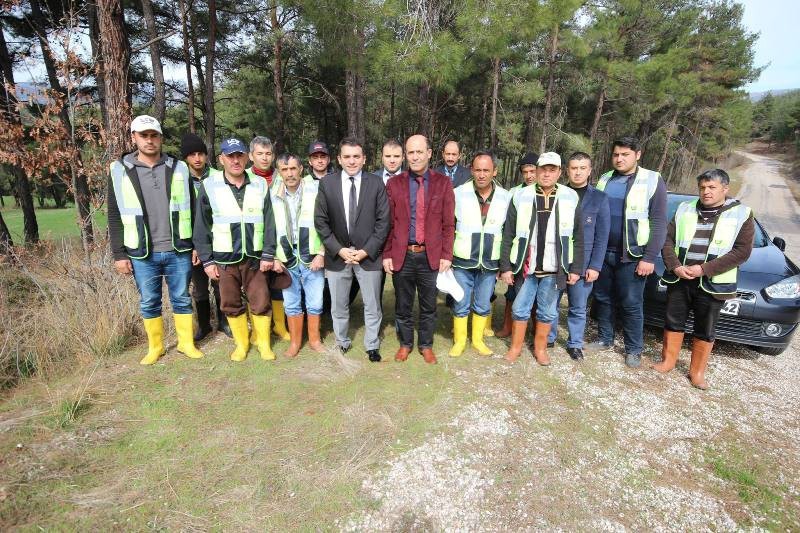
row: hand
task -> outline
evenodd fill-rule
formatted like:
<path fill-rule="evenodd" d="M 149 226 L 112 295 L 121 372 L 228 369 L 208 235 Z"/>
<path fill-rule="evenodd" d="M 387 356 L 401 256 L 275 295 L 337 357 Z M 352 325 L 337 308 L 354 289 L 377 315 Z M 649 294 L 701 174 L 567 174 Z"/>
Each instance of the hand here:
<path fill-rule="evenodd" d="M 273 262 L 271 261 L 266 261 L 262 259 L 258 266 L 258 269 L 262 272 L 268 272 L 272 270 Z"/>
<path fill-rule="evenodd" d="M 309 267 L 310 271 L 318 271 L 324 268 L 324 255 L 316 255 L 312 261 Z"/>
<path fill-rule="evenodd" d="M 201 264 L 201 262 L 198 255 L 196 250 L 192 250 L 192 266 L 196 266 Z"/>
<path fill-rule="evenodd" d="M 392 274 L 393 272 L 393 261 L 391 258 L 387 258 L 382 261 L 384 271 L 388 274 Z"/>
<path fill-rule="evenodd" d="M 690 266 L 686 266 L 685 268 L 687 273 L 689 273 L 692 277 L 693 278 L 691 279 L 703 277 L 704 273 L 701 266 L 699 265 L 694 265 Z"/>
<path fill-rule="evenodd" d="M 596 270 L 592 269 L 587 269 L 584 278 L 586 282 L 591 283 L 597 280 L 599 276 L 600 273 Z"/>
<path fill-rule="evenodd" d="M 569 273 L 567 277 L 567 284 L 570 285 L 574 285 L 580 278 L 579 274 Z"/>
<path fill-rule="evenodd" d="M 636 270 L 636 274 L 640 276 L 648 276 L 654 272 L 654 264 L 642 260 L 638 262 Z"/>
<path fill-rule="evenodd" d="M 367 252 L 362 249 L 363 250 L 358 250 L 353 253 L 353 260 L 355 263 L 359 263 L 363 260 L 367 258 L 368 256 Z"/>
<path fill-rule="evenodd" d="M 123 259 L 114 261 L 114 266 L 117 273 L 122 274 L 129 275 L 133 273 L 132 265 L 130 259 Z"/>
<path fill-rule="evenodd" d="M 694 279 L 694 276 L 688 271 L 686 266 L 680 266 L 674 269 L 673 268 L 673 273 L 680 278 L 689 280 L 690 279 Z"/>
<path fill-rule="evenodd" d="M 439 270 L 440 274 L 446 271 L 451 268 L 452 262 L 448 260 L 444 259 L 440 259 Z"/>
<path fill-rule="evenodd" d="M 345 262 L 347 264 L 353 264 L 357 262 L 353 260 L 355 251 L 351 248 L 346 248 L 342 247 L 338 254 Z"/>
<path fill-rule="evenodd" d="M 218 268 L 216 264 L 211 264 L 203 268 L 207 276 L 212 280 L 219 280 L 219 272 Z"/>
<path fill-rule="evenodd" d="M 514 284 L 514 277 L 511 271 L 505 271 L 507 272 L 502 272 L 500 275 L 500 279 L 509 286 L 513 286 Z"/>

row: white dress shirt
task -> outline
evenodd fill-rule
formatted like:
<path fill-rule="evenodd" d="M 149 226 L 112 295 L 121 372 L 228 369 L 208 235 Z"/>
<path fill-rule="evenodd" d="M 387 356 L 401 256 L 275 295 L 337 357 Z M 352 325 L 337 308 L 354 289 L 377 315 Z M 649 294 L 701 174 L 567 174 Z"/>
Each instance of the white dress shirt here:
<path fill-rule="evenodd" d="M 349 202 L 351 186 L 350 176 L 343 169 L 341 173 L 342 185 L 343 203 L 346 220 L 346 226 L 350 228 L 349 213 Z M 357 204 L 360 197 L 360 190 L 362 173 L 360 170 L 357 175 L 354 176 L 354 180 L 356 189 L 356 200 Z"/>

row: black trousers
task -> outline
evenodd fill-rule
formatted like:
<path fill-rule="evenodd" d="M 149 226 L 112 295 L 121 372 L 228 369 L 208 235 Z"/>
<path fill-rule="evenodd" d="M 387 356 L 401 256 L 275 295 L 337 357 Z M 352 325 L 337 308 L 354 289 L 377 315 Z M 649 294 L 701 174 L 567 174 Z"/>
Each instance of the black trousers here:
<path fill-rule="evenodd" d="M 202 265 L 193 265 L 192 270 L 192 275 L 191 279 L 192 283 L 192 296 L 195 301 L 210 301 L 209 280 Z M 219 305 L 220 299 L 219 287 L 217 281 L 211 281 L 211 286 L 213 289 L 217 305 Z"/>
<path fill-rule="evenodd" d="M 414 330 L 413 307 L 415 296 L 418 296 L 419 304 L 418 349 L 432 348 L 436 317 L 436 303 L 438 292 L 436 286 L 438 270 L 431 270 L 426 252 L 415 253 L 407 250 L 402 270 L 393 274 L 393 281 L 395 289 L 396 307 L 396 326 L 399 342 L 402 347 L 413 348 L 414 344 Z"/>
<path fill-rule="evenodd" d="M 724 301 L 716 298 L 699 287 L 699 280 L 686 280 L 682 279 L 675 283 L 668 284 L 665 317 L 665 329 L 670 331 L 681 332 L 685 331 L 685 327 L 689 312 L 693 310 L 694 320 L 694 326 L 693 337 L 709 342 L 715 341 L 716 326 Z"/>

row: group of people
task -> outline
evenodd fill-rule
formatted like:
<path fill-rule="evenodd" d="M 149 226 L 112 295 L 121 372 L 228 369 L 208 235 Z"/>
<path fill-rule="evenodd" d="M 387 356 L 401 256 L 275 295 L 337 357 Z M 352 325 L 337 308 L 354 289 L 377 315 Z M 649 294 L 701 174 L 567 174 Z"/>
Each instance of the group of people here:
<path fill-rule="evenodd" d="M 384 280 L 391 274 L 395 292 L 395 326 L 400 346 L 393 359 L 405 362 L 416 345 L 426 363 L 437 363 L 433 347 L 439 279 L 450 277 L 459 285 L 458 298 L 447 297 L 453 316 L 451 357 L 462 356 L 469 342 L 480 355 L 493 355 L 484 336 L 511 337 L 505 360 L 515 362 L 522 352 L 530 319 L 534 315 L 532 354 L 540 365 L 550 364 L 548 349 L 555 343 L 560 298 L 567 292 L 567 351 L 572 360 L 613 345 L 616 323 L 622 324 L 626 365 L 640 367 L 643 348 L 643 291 L 659 252 L 664 259 L 667 301 L 662 360 L 654 369 L 668 373 L 676 364 L 689 312 L 695 312 L 689 378 L 695 387 L 707 389 L 705 374 L 721 306 L 735 294 L 738 267 L 750 256 L 755 229 L 750 209 L 727 197 L 729 177 L 722 169 L 709 170 L 697 177 L 699 199 L 682 203 L 670 221 L 667 216 L 667 190 L 660 174 L 640 167 L 641 145 L 631 136 L 613 142 L 612 168 L 591 185 L 591 156 L 578 151 L 566 160 L 566 183 L 560 183 L 563 162 L 558 152 L 526 153 L 518 163 L 520 184 L 506 191 L 496 180 L 498 164 L 491 152 L 476 151 L 466 167 L 458 141 L 444 143 L 441 168 L 431 168 L 432 145 L 424 135 L 413 135 L 403 143 L 389 139 L 382 148 L 382 168 L 373 173 L 365 171 L 365 151 L 358 139 L 344 138 L 335 154 L 340 170 L 332 170 L 328 144 L 317 140 L 308 147 L 308 174 L 299 155 L 286 153 L 275 156 L 270 139 L 256 136 L 249 144 L 232 137 L 221 142 L 218 170 L 209 167 L 207 147 L 197 135 L 187 134 L 181 141 L 182 161 L 162 153 L 162 131 L 157 119 L 142 114 L 131 122 L 131 136 L 136 149 L 111 164 L 108 199 L 110 241 L 117 272 L 133 275 L 141 296 L 140 308 L 150 347 L 141 364 L 154 364 L 164 353 L 161 290 L 165 279 L 174 314 L 178 351 L 193 359 L 204 356 L 194 344 L 211 332 L 211 291 L 217 306 L 218 329 L 234 339 L 233 361 L 243 361 L 253 343 L 264 360 L 272 360 L 271 333 L 290 342 L 285 355 L 294 358 L 301 348 L 305 321 L 310 349 L 323 353 L 319 318 L 329 305 L 337 350 L 350 350 L 350 306 L 359 291 L 364 305 L 364 347 L 370 361 L 379 362 Z M 503 324 L 495 333 L 490 326 L 497 279 L 507 286 Z M 593 296 L 600 339 L 584 346 L 588 296 Z M 194 331 L 190 279 L 199 323 Z M 415 299 L 420 311 L 416 322 L 413 315 Z"/>

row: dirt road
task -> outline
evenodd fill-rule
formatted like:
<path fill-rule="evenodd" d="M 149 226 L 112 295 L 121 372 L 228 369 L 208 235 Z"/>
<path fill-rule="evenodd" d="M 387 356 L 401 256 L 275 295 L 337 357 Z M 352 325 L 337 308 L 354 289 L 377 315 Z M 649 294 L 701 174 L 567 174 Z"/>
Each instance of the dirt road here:
<path fill-rule="evenodd" d="M 787 242 L 786 253 L 796 264 L 800 259 L 800 207 L 792 195 L 786 183 L 788 169 L 784 163 L 770 157 L 743 151 L 737 152 L 751 162 L 744 172 L 744 181 L 738 198 L 754 209 L 756 216 L 766 228 L 771 237 L 780 236 Z"/>

